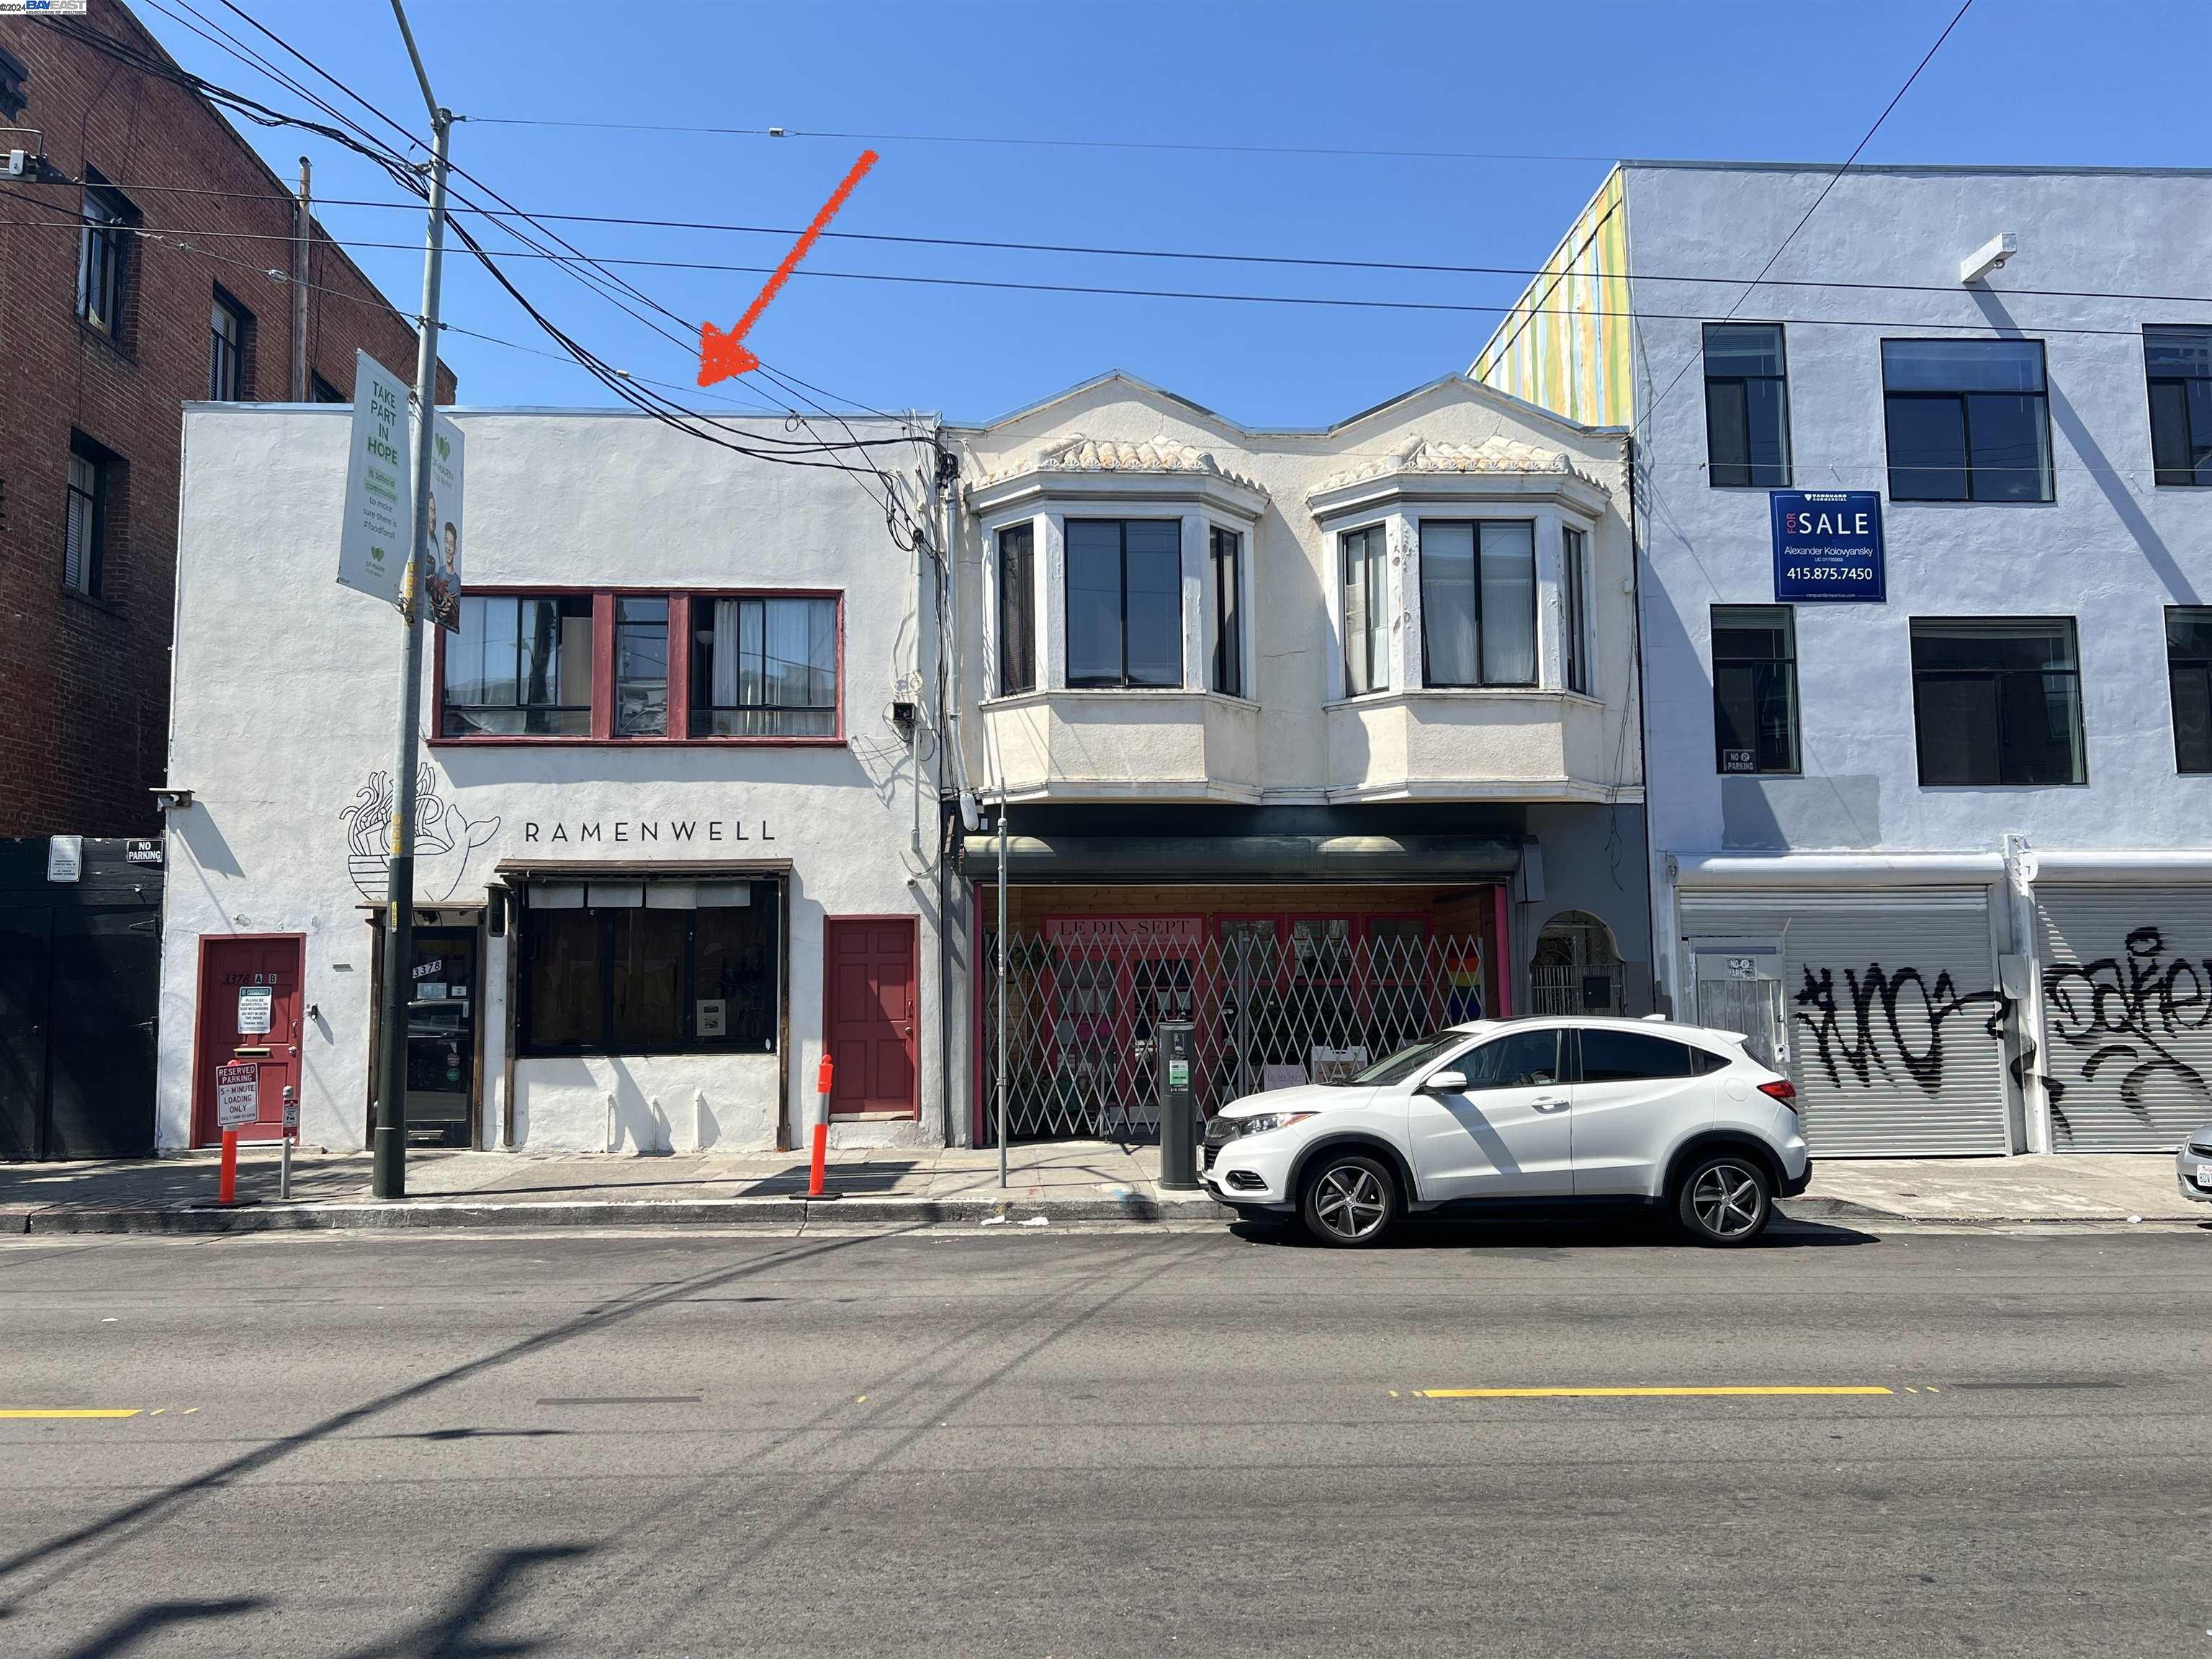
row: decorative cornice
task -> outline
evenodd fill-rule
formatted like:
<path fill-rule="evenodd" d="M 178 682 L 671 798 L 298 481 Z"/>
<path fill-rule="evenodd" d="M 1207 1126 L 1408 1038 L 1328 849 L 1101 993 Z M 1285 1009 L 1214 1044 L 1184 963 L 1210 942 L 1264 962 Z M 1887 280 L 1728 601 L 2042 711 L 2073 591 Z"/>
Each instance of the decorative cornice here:
<path fill-rule="evenodd" d="M 1567 454 L 1495 434 L 1477 444 L 1445 443 L 1417 436 L 1382 459 L 1327 477 L 1309 493 L 1317 496 L 1348 485 L 1395 475 L 1481 474 L 1486 475 L 1565 475 L 1603 489 L 1601 481 L 1577 468 Z"/>
<path fill-rule="evenodd" d="M 983 488 L 1033 473 L 1104 473 L 1202 474 L 1217 477 L 1265 495 L 1264 488 L 1253 480 L 1224 469 L 1211 453 L 1163 434 L 1146 441 L 1135 442 L 1075 434 L 1040 447 L 1029 462 L 979 481 Z"/>

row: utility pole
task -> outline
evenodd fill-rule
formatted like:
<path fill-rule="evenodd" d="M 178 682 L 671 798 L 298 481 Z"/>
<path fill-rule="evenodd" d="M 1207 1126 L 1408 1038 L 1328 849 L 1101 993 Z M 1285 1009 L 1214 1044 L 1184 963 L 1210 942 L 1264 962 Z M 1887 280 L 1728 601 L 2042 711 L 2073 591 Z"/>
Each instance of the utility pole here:
<path fill-rule="evenodd" d="M 308 292 L 311 281 L 310 245 L 312 234 L 311 167 L 309 157 L 300 156 L 300 179 L 295 210 L 295 249 L 291 311 L 290 401 L 302 404 L 309 399 Z"/>
<path fill-rule="evenodd" d="M 1009 1183 L 1007 1139 L 1008 1125 L 1008 922 L 1009 917 L 1007 858 L 1009 843 L 1006 800 L 1002 782 L 998 815 L 997 835 L 997 916 L 996 1127 L 998 1146 L 999 1184 L 1003 1190 Z"/>
<path fill-rule="evenodd" d="M 413 546 L 399 598 L 405 644 L 394 762 L 394 796 L 388 843 L 386 945 L 380 1000 L 376 1116 L 374 1135 L 373 1193 L 379 1200 L 404 1198 L 406 1139 L 404 1108 L 411 958 L 414 827 L 422 654 L 420 599 L 431 559 L 430 489 L 435 404 L 439 309 L 451 112 L 437 102 L 399 0 L 391 3 L 430 114 L 433 138 L 422 307 L 418 325 Z"/>

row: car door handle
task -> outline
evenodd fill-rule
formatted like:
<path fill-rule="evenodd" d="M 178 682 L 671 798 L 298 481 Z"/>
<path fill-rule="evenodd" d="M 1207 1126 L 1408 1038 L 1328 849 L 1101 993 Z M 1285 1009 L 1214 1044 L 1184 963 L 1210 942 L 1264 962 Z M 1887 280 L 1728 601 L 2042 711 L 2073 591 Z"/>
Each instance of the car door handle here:
<path fill-rule="evenodd" d="M 1566 1109 L 1571 1102 L 1565 1099 L 1552 1097 L 1536 1099 L 1531 1103 L 1534 1110 L 1546 1113 L 1554 1113 Z"/>

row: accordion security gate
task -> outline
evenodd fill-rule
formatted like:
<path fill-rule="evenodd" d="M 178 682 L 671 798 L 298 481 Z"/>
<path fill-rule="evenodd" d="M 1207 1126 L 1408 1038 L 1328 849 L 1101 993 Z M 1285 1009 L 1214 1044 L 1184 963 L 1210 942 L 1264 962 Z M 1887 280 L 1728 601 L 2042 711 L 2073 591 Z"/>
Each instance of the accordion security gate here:
<path fill-rule="evenodd" d="M 1156 1139 L 1159 1115 L 1152 1034 L 1160 1019 L 1187 1019 L 1194 1026 L 1192 1088 L 1201 1112 L 1209 1115 L 1241 1095 L 1307 1082 L 1337 1082 L 1437 1028 L 1483 1017 L 1492 1007 L 1492 988 L 1480 938 L 1401 934 L 1279 939 L 1271 932 L 1228 925 L 1221 937 L 1064 939 L 1041 933 L 1010 935 L 1006 997 L 1008 1139 Z M 996 934 L 985 939 L 980 1143 L 996 1139 L 998 983 Z"/>

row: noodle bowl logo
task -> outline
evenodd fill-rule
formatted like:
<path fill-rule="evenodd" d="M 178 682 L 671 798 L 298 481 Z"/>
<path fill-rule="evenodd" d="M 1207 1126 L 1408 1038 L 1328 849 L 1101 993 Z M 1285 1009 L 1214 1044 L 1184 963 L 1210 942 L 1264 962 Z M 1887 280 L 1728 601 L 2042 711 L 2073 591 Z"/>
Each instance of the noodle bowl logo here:
<path fill-rule="evenodd" d="M 418 903 L 444 903 L 458 890 L 473 852 L 492 840 L 501 821 L 495 817 L 472 822 L 437 793 L 437 775 L 427 762 L 417 773 L 415 837 L 415 895 Z M 391 774 L 374 772 L 338 816 L 348 824 L 349 872 L 364 899 L 379 905 L 388 899 L 387 835 L 394 799 Z"/>

